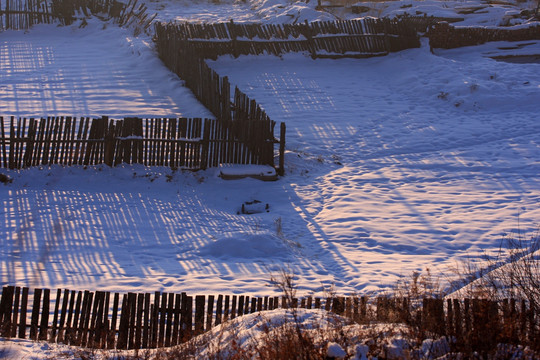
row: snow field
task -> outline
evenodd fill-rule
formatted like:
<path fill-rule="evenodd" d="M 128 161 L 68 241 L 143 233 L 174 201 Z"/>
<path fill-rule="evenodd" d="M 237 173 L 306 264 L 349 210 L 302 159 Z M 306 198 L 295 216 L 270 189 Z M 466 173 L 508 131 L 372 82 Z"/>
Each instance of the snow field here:
<path fill-rule="evenodd" d="M 273 184 L 250 179 L 227 181 L 218 178 L 215 169 L 194 173 L 136 166 L 73 168 L 58 167 L 9 171 L 14 183 L 0 187 L 2 200 L 0 236 L 3 240 L 0 274 L 3 284 L 39 287 L 120 291 L 156 291 L 200 293 L 276 294 L 269 282 L 271 273 L 285 267 L 296 273 L 301 295 L 321 294 L 333 287 L 343 294 L 375 292 L 391 286 L 401 276 L 430 268 L 433 273 L 446 272 L 458 260 L 497 248 L 503 234 L 518 229 L 524 233 L 534 230 L 539 214 L 538 100 L 540 96 L 539 64 L 506 64 L 485 57 L 504 52 L 499 44 L 431 53 L 425 41 L 423 47 L 372 59 L 312 60 L 302 54 L 218 59 L 210 65 L 262 105 L 273 120 L 287 122 L 286 176 Z M 85 29 L 38 26 L 28 33 L 10 32 L 0 33 L 1 65 L 0 112 L 5 116 L 209 116 L 207 111 L 158 60 L 147 37 L 135 38 L 126 31 L 94 20 Z M 242 203 L 255 200 L 270 204 L 270 212 L 251 215 L 238 214 Z M 519 51 L 539 52 L 538 41 L 526 43 Z"/>

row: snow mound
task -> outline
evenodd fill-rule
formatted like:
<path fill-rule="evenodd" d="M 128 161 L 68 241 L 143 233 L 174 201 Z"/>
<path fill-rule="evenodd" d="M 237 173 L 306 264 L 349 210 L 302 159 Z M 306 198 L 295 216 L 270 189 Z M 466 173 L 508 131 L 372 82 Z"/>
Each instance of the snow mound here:
<path fill-rule="evenodd" d="M 199 255 L 209 257 L 225 259 L 243 259 L 248 260 L 280 257 L 285 258 L 289 256 L 289 250 L 280 238 L 276 235 L 269 232 L 251 233 L 250 234 L 242 233 L 232 233 L 216 239 L 212 242 L 203 246 L 199 251 Z"/>

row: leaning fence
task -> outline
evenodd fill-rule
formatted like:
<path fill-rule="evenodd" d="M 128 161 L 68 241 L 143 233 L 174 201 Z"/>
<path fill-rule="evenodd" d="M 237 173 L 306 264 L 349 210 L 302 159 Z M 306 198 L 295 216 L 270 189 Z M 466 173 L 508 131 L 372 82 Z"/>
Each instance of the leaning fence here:
<path fill-rule="evenodd" d="M 15 169 L 44 165 L 92 165 L 105 164 L 112 166 L 123 164 L 143 164 L 149 166 L 162 166 L 195 170 L 215 167 L 222 163 L 251 164 L 269 163 L 273 159 L 275 138 L 264 137 L 273 133 L 274 123 L 269 120 L 265 122 L 244 124 L 235 134 L 245 134 L 245 139 L 240 140 L 219 121 L 210 119 L 190 118 L 162 118 L 152 119 L 130 118 L 115 120 L 104 117 L 95 119 L 83 118 L 60 117 L 35 119 L 17 118 L 12 117 L 4 122 L 4 118 L 0 116 L 0 167 Z"/>
<path fill-rule="evenodd" d="M 317 297 L 293 298 L 270 296 L 224 295 L 207 295 L 189 296 L 185 293 L 130 293 L 126 294 L 69 290 L 31 289 L 25 287 L 5 286 L 0 301 L 0 335 L 6 337 L 41 340 L 95 348 L 118 349 L 133 349 L 167 347 L 182 343 L 227 321 L 243 315 L 280 308 L 323 309 L 346 317 L 358 323 L 385 322 L 409 324 L 424 332 L 424 336 L 452 336 L 460 346 L 490 350 L 499 342 L 539 347 L 540 322 L 539 315 L 529 303 L 512 299 L 506 299 L 500 302 L 478 299 L 425 299 L 415 302 L 405 298 L 330 297 L 326 298 Z"/>

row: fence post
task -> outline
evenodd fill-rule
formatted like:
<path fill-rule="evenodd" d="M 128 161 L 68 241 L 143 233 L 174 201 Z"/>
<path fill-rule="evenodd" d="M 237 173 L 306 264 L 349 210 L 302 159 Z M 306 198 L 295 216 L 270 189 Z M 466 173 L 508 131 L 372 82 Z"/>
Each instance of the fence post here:
<path fill-rule="evenodd" d="M 278 175 L 283 176 L 285 171 L 284 168 L 284 163 L 285 145 L 286 125 L 284 122 L 281 122 L 280 129 L 280 137 L 279 141 L 280 145 L 279 150 L 279 164 Z"/>
<path fill-rule="evenodd" d="M 16 168 L 15 159 L 15 150 L 16 146 L 15 145 L 16 139 L 15 120 L 14 116 L 11 117 L 10 128 L 10 139 L 9 144 L 10 142 L 9 153 L 9 169 L 14 169 Z"/>
<path fill-rule="evenodd" d="M 103 117 L 105 122 L 105 133 L 104 160 L 105 164 L 111 167 L 115 165 L 114 157 L 115 151 L 114 141 L 115 142 L 114 136 L 116 127 L 112 121 L 108 124 L 107 117 Z"/>
<path fill-rule="evenodd" d="M 201 157 L 202 155 L 200 166 L 203 171 L 207 168 L 208 164 L 209 147 L 210 121 L 206 118 L 204 122 L 203 133 L 202 148 L 202 152 Z"/>
<path fill-rule="evenodd" d="M 0 130 L 2 141 L 2 155 L 0 163 L 0 167 L 8 167 L 8 161 L 6 147 L 7 140 L 5 136 L 4 122 L 4 118 L 0 116 Z"/>
<path fill-rule="evenodd" d="M 236 59 L 239 55 L 238 46 L 237 42 L 237 38 L 235 29 L 235 25 L 232 19 L 231 18 L 229 25 L 229 34 L 231 38 L 231 46 L 233 55 Z"/>
<path fill-rule="evenodd" d="M 35 289 L 34 292 L 31 320 L 30 335 L 30 339 L 33 340 L 37 340 L 38 334 L 39 308 L 40 307 L 41 299 L 42 289 Z"/>
<path fill-rule="evenodd" d="M 384 32 L 384 37 L 385 45 L 387 53 L 390 53 L 392 50 L 390 41 L 389 36 L 389 25 L 388 27 L 390 20 L 388 19 L 383 19 L 382 22 L 383 22 Z"/>
<path fill-rule="evenodd" d="M 0 304 L 0 333 L 3 333 L 5 331 L 6 334 L 2 336 L 10 337 L 11 333 L 13 305 L 13 299 L 15 287 L 13 286 L 3 287 L 2 298 Z"/>

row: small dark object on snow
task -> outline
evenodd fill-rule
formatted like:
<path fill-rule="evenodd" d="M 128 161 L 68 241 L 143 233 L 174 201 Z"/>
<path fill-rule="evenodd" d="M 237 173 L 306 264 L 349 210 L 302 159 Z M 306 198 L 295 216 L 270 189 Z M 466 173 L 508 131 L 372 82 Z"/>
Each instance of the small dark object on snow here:
<path fill-rule="evenodd" d="M 264 211 L 269 212 L 269 204 L 265 204 L 258 200 L 254 200 L 252 201 L 243 203 L 241 209 L 241 213 L 244 214 L 252 214 L 266 212 Z"/>
<path fill-rule="evenodd" d="M 12 183 L 13 179 L 11 178 L 7 175 L 0 173 L 0 182 L 5 184 Z"/>

